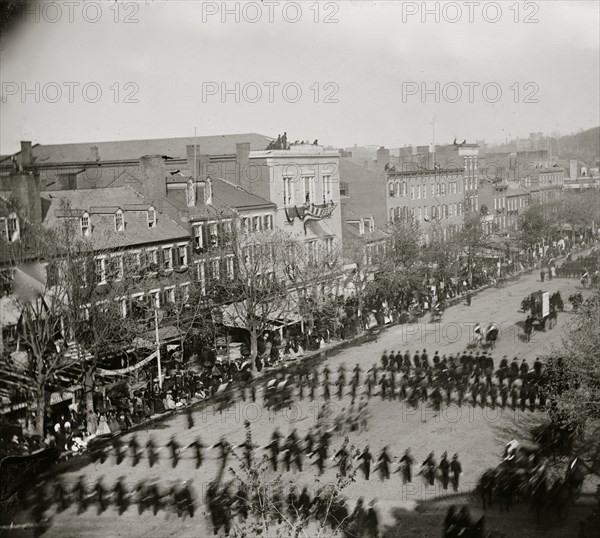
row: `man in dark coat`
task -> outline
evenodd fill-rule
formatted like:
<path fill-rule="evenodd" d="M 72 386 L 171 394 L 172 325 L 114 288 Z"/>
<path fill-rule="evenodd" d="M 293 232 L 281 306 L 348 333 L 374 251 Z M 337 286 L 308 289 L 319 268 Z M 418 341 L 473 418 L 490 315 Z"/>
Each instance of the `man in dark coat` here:
<path fill-rule="evenodd" d="M 441 474 L 442 480 L 443 489 L 446 490 L 448 489 L 449 478 L 450 464 L 447 458 L 447 452 L 444 452 L 438 466 Z"/>
<path fill-rule="evenodd" d="M 454 492 L 458 491 L 460 475 L 462 472 L 462 467 L 458 459 L 458 454 L 455 453 L 450 464 L 450 470 L 452 473 L 452 483 Z"/>
<path fill-rule="evenodd" d="M 366 481 L 369 480 L 370 476 L 371 465 L 373 458 L 371 454 L 369 448 L 368 444 L 363 451 L 359 456 L 359 459 L 362 460 L 362 466 Z"/>
<path fill-rule="evenodd" d="M 119 515 L 121 515 L 127 510 L 129 505 L 129 501 L 123 476 L 120 476 L 117 481 L 113 487 L 113 493 L 115 505 L 117 506 Z"/>
<path fill-rule="evenodd" d="M 411 482 L 412 478 L 412 467 L 414 460 L 410 453 L 410 449 L 407 448 L 404 454 L 400 460 L 400 465 L 401 465 L 403 481 L 405 484 Z"/>
<path fill-rule="evenodd" d="M 166 446 L 170 449 L 172 461 L 172 466 L 174 469 L 177 465 L 179 460 L 179 450 L 180 446 L 176 440 L 174 433 L 170 439 Z"/>

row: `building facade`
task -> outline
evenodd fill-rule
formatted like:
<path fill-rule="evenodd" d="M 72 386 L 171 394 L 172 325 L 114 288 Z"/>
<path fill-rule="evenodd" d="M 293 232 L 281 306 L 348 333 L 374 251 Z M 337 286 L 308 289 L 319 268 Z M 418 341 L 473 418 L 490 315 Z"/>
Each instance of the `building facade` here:
<path fill-rule="evenodd" d="M 429 170 L 408 171 L 388 170 L 388 214 L 390 222 L 413 220 L 419 224 L 422 232 L 422 241 L 426 243 L 434 239 L 445 240 L 452 237 L 463 227 L 465 209 L 463 169 L 441 169 Z M 441 237 L 434 237 L 440 229 Z"/>

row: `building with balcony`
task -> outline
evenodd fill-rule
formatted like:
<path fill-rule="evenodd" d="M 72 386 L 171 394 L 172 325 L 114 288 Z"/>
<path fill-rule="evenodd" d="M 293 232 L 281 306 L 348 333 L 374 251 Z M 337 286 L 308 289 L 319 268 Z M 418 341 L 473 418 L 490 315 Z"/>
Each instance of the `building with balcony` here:
<path fill-rule="evenodd" d="M 276 205 L 275 228 L 281 230 L 291 238 L 304 243 L 307 257 L 317 260 L 328 256 L 341 249 L 342 231 L 342 222 L 340 204 L 340 174 L 339 153 L 335 150 L 327 150 L 320 146 L 312 144 L 293 144 L 286 150 L 281 149 L 249 151 L 246 163 L 241 163 L 243 172 L 240 176 L 240 186 L 249 192 Z"/>

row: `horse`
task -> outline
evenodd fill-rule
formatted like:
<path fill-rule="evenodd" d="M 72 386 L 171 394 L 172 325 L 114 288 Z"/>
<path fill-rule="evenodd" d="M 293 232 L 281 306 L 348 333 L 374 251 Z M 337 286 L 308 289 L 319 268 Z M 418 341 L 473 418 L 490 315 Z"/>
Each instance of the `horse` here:
<path fill-rule="evenodd" d="M 556 514 L 557 520 L 560 521 L 564 519 L 568 514 L 569 505 L 570 505 L 572 497 L 569 490 L 569 486 L 564 479 L 556 479 L 547 492 L 546 500 L 544 507 L 551 513 Z"/>
<path fill-rule="evenodd" d="M 488 468 L 482 475 L 477 486 L 477 489 L 481 498 L 484 511 L 486 508 L 486 499 L 487 501 L 487 506 L 491 508 L 492 506 L 492 495 L 496 487 L 497 481 L 497 473 L 496 469 Z"/>
<path fill-rule="evenodd" d="M 486 337 L 486 344 L 493 349 L 494 349 L 496 341 L 498 337 L 498 330 L 495 326 L 490 324 L 486 332 L 485 339 Z"/>
<path fill-rule="evenodd" d="M 579 458 L 575 457 L 571 462 L 566 471 L 564 480 L 567 486 L 570 495 L 574 500 L 578 499 L 581 493 L 582 487 L 586 474 Z"/>

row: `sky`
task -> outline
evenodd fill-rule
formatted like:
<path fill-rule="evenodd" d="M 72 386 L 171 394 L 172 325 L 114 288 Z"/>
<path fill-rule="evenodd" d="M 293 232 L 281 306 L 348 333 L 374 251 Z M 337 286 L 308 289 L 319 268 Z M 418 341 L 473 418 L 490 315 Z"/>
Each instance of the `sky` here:
<path fill-rule="evenodd" d="M 600 47 L 599 43 L 600 3 L 596 1 L 479 2 L 335 1 L 214 2 L 159 0 L 91 2 L 87 0 L 34 2 L 0 40 L 0 154 L 18 151 L 20 139 L 42 144 L 115 140 L 255 132 L 271 136 L 287 131 L 289 141 L 308 140 L 335 146 L 378 145 L 395 148 L 411 144 L 451 143 L 453 139 L 493 143 L 535 132 L 568 134 L 600 125 Z"/>

